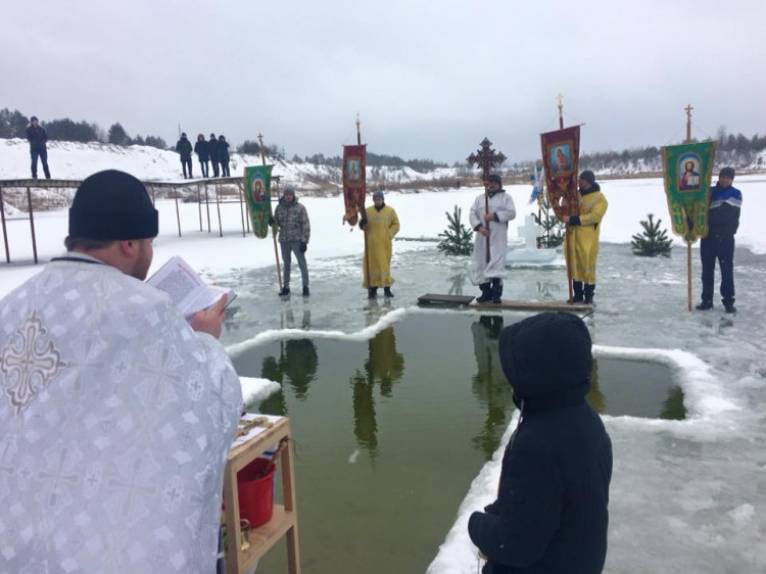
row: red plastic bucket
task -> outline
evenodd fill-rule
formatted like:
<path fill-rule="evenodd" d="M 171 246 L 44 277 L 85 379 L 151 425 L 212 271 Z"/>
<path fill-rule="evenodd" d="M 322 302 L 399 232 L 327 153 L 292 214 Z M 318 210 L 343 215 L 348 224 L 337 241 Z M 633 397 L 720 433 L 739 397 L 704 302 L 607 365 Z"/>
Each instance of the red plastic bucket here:
<path fill-rule="evenodd" d="M 240 511 L 240 518 L 248 520 L 253 528 L 257 527 L 267 522 L 271 519 L 273 511 L 273 495 L 274 489 L 273 484 L 275 465 L 271 460 L 263 458 L 257 458 L 238 473 L 237 477 Z"/>

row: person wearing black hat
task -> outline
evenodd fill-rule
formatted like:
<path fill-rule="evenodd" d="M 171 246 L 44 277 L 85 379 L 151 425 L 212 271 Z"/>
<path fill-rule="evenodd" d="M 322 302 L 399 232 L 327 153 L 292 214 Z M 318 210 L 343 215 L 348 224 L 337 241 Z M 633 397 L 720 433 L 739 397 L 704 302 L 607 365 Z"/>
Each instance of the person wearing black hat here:
<path fill-rule="evenodd" d="M 153 255 L 152 240 L 158 233 L 158 215 L 142 182 L 125 172 L 109 170 L 91 175 L 80 184 L 69 211 L 68 251 L 0 301 L 3 328 L 0 334 L 0 436 L 3 440 L 3 466 L 28 469 L 36 478 L 36 488 L 29 488 L 29 478 L 21 473 L 5 473 L 0 494 L 0 508 L 23 508 L 23 512 L 3 514 L 4 572 L 38 571 L 40 564 L 83 572 L 211 572 L 215 571 L 224 462 L 233 440 L 243 403 L 238 376 L 219 341 L 225 299 L 187 321 L 166 293 L 144 282 Z M 62 539 L 89 543 L 59 544 L 50 536 L 30 536 L 44 525 Z"/>
<path fill-rule="evenodd" d="M 470 270 L 470 278 L 472 283 L 479 286 L 482 294 L 475 300 L 479 303 L 501 303 L 506 260 L 508 223 L 515 218 L 516 213 L 513 198 L 503 190 L 501 176 L 492 173 L 484 182 L 486 192 L 476 197 L 469 214 L 470 224 L 475 233 L 473 255 Z"/>
<path fill-rule="evenodd" d="M 222 177 L 231 177 L 229 165 L 230 160 L 229 149 L 230 146 L 224 135 L 219 135 L 218 142 L 218 160 L 220 164 L 221 174 Z"/>
<path fill-rule="evenodd" d="M 200 133 L 194 146 L 194 151 L 198 156 L 198 158 L 203 177 L 205 178 L 209 177 L 209 144 L 205 139 L 204 135 Z"/>
<path fill-rule="evenodd" d="M 599 186 L 592 171 L 586 170 L 580 174 L 578 182 L 580 198 L 579 203 L 578 215 L 572 216 L 565 215 L 562 220 L 570 226 L 574 245 L 574 253 L 572 275 L 573 298 L 571 303 L 581 303 L 592 304 L 596 285 L 596 266 L 599 248 L 600 224 L 607 210 L 608 203 Z"/>
<path fill-rule="evenodd" d="M 718 259 L 721 275 L 720 293 L 726 313 L 735 313 L 735 293 L 733 273 L 733 261 L 735 245 L 734 237 L 738 229 L 742 200 L 741 191 L 732 186 L 736 171 L 731 167 L 724 167 L 720 171 L 717 183 L 710 189 L 710 201 L 708 217 L 708 235 L 701 240 L 700 251 L 702 266 L 702 289 L 701 302 L 695 307 L 699 310 L 709 310 L 713 308 L 713 300 L 715 265 Z"/>
<path fill-rule="evenodd" d="M 283 297 L 290 297 L 291 254 L 294 254 L 299 266 L 302 278 L 302 293 L 304 297 L 310 296 L 309 281 L 309 274 L 305 256 L 310 238 L 310 221 L 305 206 L 298 202 L 296 195 L 296 188 L 292 185 L 287 185 L 270 221 L 270 225 L 277 224 L 279 231 L 279 239 L 283 263 L 283 286 L 279 295 Z"/>
<path fill-rule="evenodd" d="M 47 158 L 47 134 L 44 128 L 40 125 L 37 116 L 31 116 L 30 123 L 26 130 L 26 134 L 30 147 L 32 177 L 37 180 L 37 163 L 39 158 L 41 161 L 46 180 L 51 178 Z"/>
<path fill-rule="evenodd" d="M 183 172 L 184 179 L 191 178 L 193 177 L 192 170 L 192 161 L 191 157 L 192 153 L 192 146 L 187 137 L 186 133 L 182 133 L 180 138 L 176 146 L 176 150 L 180 156 Z M 188 169 L 188 176 L 187 173 L 187 167 Z"/>
<path fill-rule="evenodd" d="M 219 177 L 219 148 L 218 141 L 214 133 L 211 133 L 208 142 L 208 152 L 210 160 L 212 165 L 213 171 L 213 177 Z"/>
<path fill-rule="evenodd" d="M 365 250 L 363 261 L 363 285 L 367 290 L 369 299 L 376 299 L 378 288 L 383 287 L 385 298 L 393 298 L 391 287 L 394 281 L 391 272 L 392 245 L 393 239 L 400 229 L 400 225 L 396 211 L 385 203 L 385 199 L 383 190 L 378 190 L 373 193 L 373 205 L 366 209 L 358 225 L 366 233 Z"/>
<path fill-rule="evenodd" d="M 506 574 L 528 572 L 595 574 L 603 570 L 607 549 L 609 489 L 613 463 L 611 441 L 600 418 L 586 402 L 592 369 L 591 337 L 583 321 L 572 314 L 547 312 L 528 318 L 501 330 L 498 348 L 503 372 L 513 390 L 513 401 L 520 410 L 518 425 L 505 450 L 496 500 L 483 510 L 472 513 L 468 525 L 469 537 L 487 559 L 484 574 Z"/>

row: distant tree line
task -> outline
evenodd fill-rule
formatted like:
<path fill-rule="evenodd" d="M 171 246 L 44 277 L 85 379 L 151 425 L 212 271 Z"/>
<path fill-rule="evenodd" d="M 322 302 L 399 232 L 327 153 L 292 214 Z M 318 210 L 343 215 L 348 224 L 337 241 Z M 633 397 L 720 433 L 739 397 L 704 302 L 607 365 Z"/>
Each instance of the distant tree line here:
<path fill-rule="evenodd" d="M 237 147 L 237 152 L 241 154 L 256 155 L 261 155 L 261 146 L 258 141 L 245 140 L 242 144 Z M 277 145 L 263 145 L 264 155 L 281 160 L 284 159 L 284 150 L 279 148 Z"/>
<path fill-rule="evenodd" d="M 408 167 L 418 172 L 427 172 L 442 167 L 447 167 L 447 163 L 436 162 L 429 159 L 413 159 L 407 160 L 395 155 L 378 154 L 368 151 L 366 157 L 366 166 L 375 167 L 389 166 L 394 167 Z M 298 163 L 310 163 L 314 165 L 321 165 L 334 167 L 338 168 L 342 168 L 342 158 L 339 156 L 326 156 L 323 154 L 319 153 L 302 158 L 298 155 L 293 156 L 292 161 Z"/>

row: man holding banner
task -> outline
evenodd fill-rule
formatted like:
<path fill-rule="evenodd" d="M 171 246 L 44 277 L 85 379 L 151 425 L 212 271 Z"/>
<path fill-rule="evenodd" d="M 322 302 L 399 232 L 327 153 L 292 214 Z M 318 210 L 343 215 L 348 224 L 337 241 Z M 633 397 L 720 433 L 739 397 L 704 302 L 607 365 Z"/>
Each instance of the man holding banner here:
<path fill-rule="evenodd" d="M 574 244 L 574 263 L 572 271 L 573 303 L 593 304 L 596 278 L 596 265 L 599 247 L 600 223 L 608 207 L 608 203 L 595 179 L 594 173 L 588 169 L 581 173 L 578 181 L 580 198 L 578 205 L 578 215 L 563 215 L 561 219 L 571 227 Z"/>
<path fill-rule="evenodd" d="M 708 215 L 708 235 L 701 240 L 700 250 L 702 266 L 702 302 L 696 307 L 699 311 L 712 309 L 712 304 L 714 285 L 715 263 L 717 258 L 721 273 L 720 293 L 726 313 L 735 313 L 736 309 L 734 305 L 735 293 L 733 275 L 733 260 L 735 243 L 734 236 L 738 229 L 742 198 L 741 192 L 732 185 L 735 174 L 733 167 L 725 167 L 720 171 L 718 182 L 710 191 L 710 203 Z"/>
<path fill-rule="evenodd" d="M 301 272 L 303 289 L 302 293 L 304 297 L 309 297 L 309 278 L 305 255 L 310 237 L 310 224 L 306 209 L 302 204 L 298 203 L 295 192 L 295 188 L 291 185 L 287 185 L 275 211 L 273 221 L 279 226 L 279 239 L 283 261 L 283 287 L 280 295 L 284 297 L 290 296 L 291 254 L 295 254 Z"/>

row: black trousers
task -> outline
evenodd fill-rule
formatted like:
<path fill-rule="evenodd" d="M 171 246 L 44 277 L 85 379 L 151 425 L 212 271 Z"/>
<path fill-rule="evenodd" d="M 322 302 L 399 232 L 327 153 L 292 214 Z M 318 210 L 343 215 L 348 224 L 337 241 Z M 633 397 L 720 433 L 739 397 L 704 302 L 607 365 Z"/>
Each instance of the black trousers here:
<path fill-rule="evenodd" d="M 733 274 L 733 262 L 735 243 L 734 236 L 720 236 L 712 235 L 701 240 L 702 283 L 702 300 L 713 302 L 715 265 L 717 259 L 721 274 L 720 295 L 724 304 L 733 304 L 735 300 L 735 292 Z"/>
<path fill-rule="evenodd" d="M 181 160 L 184 178 L 193 178 L 192 171 L 192 162 L 191 157 L 181 157 Z M 187 167 L 188 169 L 188 176 L 187 173 Z"/>
<path fill-rule="evenodd" d="M 221 176 L 224 177 L 230 177 L 229 162 L 228 160 L 222 160 L 220 166 L 221 164 Z"/>
<path fill-rule="evenodd" d="M 219 175 L 219 162 L 216 160 L 211 160 L 213 171 L 213 177 L 218 177 Z"/>
<path fill-rule="evenodd" d="M 202 176 L 206 178 L 209 177 L 209 160 L 204 160 L 200 159 L 199 161 L 202 173 Z"/>
<path fill-rule="evenodd" d="M 46 179 L 50 179 L 51 178 L 47 161 L 47 148 L 44 147 L 40 148 L 36 148 L 30 149 L 31 161 L 31 167 L 32 177 L 36 179 L 37 177 L 37 163 L 39 158 L 41 161 Z"/>

